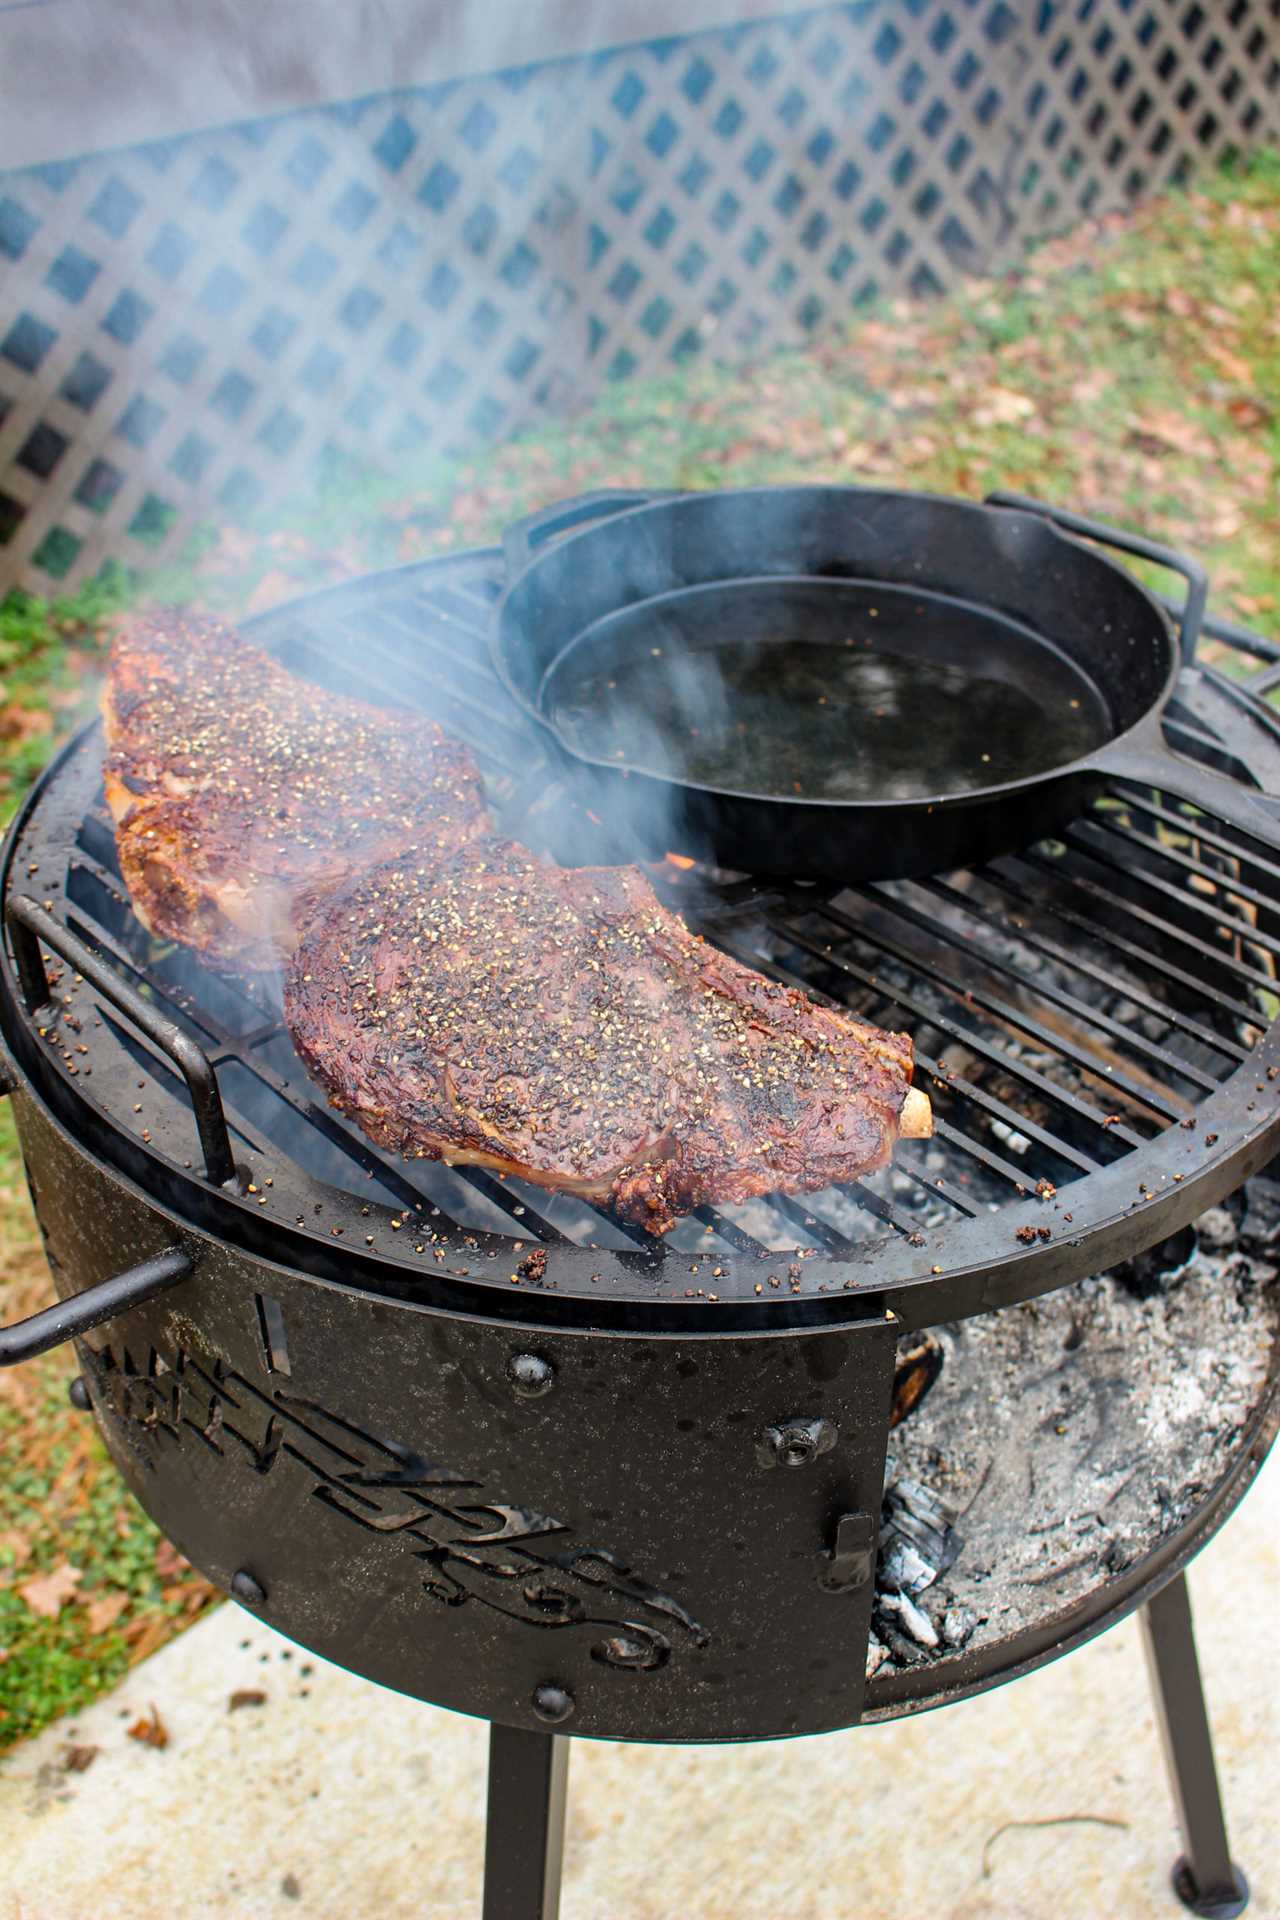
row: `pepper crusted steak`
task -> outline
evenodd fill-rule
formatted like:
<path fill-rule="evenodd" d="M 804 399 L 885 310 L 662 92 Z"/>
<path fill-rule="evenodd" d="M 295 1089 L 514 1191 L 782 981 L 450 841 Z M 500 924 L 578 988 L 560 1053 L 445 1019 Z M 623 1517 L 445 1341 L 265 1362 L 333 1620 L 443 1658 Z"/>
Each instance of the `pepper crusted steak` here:
<path fill-rule="evenodd" d="M 467 750 L 425 717 L 342 698 L 296 676 L 219 620 L 167 609 L 131 622 L 114 641 L 102 705 L 108 749 L 103 780 L 115 826 L 121 871 L 138 917 L 154 933 L 192 947 L 217 964 L 245 970 L 275 969 L 296 941 L 296 927 L 344 878 L 411 843 L 442 853 L 488 827 L 481 782 Z"/>
<path fill-rule="evenodd" d="M 775 984 L 712 948 L 663 907 L 637 868 L 558 869 L 513 843 L 478 837 L 441 862 L 411 850 L 356 878 L 330 899 L 303 933 L 285 981 L 285 1015 L 296 1049 L 332 1101 L 379 1145 L 406 1156 L 476 1163 L 607 1204 L 658 1234 L 700 1203 L 741 1201 L 767 1192 L 815 1190 L 885 1164 L 899 1135 L 930 1132 L 930 1102 L 911 1088 L 910 1039 L 875 1029 Z"/>

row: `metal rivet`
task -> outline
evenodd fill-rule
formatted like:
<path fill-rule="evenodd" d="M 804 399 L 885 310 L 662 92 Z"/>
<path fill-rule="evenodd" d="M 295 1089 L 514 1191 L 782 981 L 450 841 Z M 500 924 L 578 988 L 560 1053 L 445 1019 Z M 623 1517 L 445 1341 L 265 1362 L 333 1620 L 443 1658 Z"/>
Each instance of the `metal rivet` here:
<path fill-rule="evenodd" d="M 538 1718 L 549 1723 L 556 1724 L 567 1720 L 575 1710 L 574 1698 L 565 1689 L 553 1683 L 542 1683 L 534 1690 L 532 1698 L 533 1711 Z"/>
<path fill-rule="evenodd" d="M 230 1592 L 233 1598 L 248 1606 L 260 1607 L 265 1604 L 267 1597 L 266 1591 L 255 1577 L 245 1569 L 240 1569 L 233 1575 L 230 1585 Z"/>
<path fill-rule="evenodd" d="M 555 1371 L 551 1363 L 541 1356 L 527 1352 L 515 1353 L 508 1359 L 506 1371 L 515 1393 L 520 1397 L 531 1398 L 540 1397 L 549 1391 L 554 1383 Z"/>
<path fill-rule="evenodd" d="M 77 1376 L 70 1383 L 68 1387 L 68 1399 L 73 1408 L 81 1412 L 91 1411 L 92 1404 L 87 1384 L 83 1376 Z"/>

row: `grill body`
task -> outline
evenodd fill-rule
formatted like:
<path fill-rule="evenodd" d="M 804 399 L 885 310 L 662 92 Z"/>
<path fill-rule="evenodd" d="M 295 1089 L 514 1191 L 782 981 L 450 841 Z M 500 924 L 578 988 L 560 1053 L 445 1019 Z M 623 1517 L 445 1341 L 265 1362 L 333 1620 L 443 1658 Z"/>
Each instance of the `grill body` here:
<path fill-rule="evenodd" d="M 903 1145 L 891 1173 L 824 1195 L 699 1213 L 658 1244 L 588 1208 L 481 1172 L 393 1161 L 324 1109 L 299 1069 L 270 992 L 225 981 L 141 933 L 120 886 L 99 789 L 101 738 L 90 728 L 55 763 L 16 822 L 5 855 L 5 900 L 26 893 L 79 943 L 49 987 L 13 932 L 0 960 L 0 1013 L 29 1179 L 60 1296 L 74 1307 L 120 1269 L 183 1249 L 191 1270 L 99 1324 L 86 1314 L 80 1352 L 95 1415 L 131 1489 L 199 1568 L 296 1640 L 385 1685 L 516 1728 L 546 1727 L 545 1700 L 569 1701 L 564 1731 L 631 1740 L 726 1740 L 819 1731 L 957 1698 L 1070 1648 L 1165 1582 L 1238 1500 L 1276 1430 L 1275 1368 L 1188 1515 L 1068 1606 L 1047 1595 L 1033 1626 L 864 1682 L 896 1334 L 1041 1294 L 1148 1248 L 1264 1166 L 1277 1147 L 1280 1032 L 1266 1010 L 1280 952 L 1280 855 L 1154 791 L 1121 785 L 1055 842 L 975 872 L 838 890 L 699 875 L 667 896 L 708 936 L 751 964 L 887 1026 L 910 1026 L 940 1124 L 932 1146 Z M 485 633 L 502 586 L 499 556 L 481 553 L 360 583 L 269 615 L 257 631 L 287 663 L 358 696 L 383 692 L 427 707 L 478 751 L 504 827 L 568 860 L 613 856 L 492 676 Z M 1234 777 L 1280 792 L 1280 723 L 1256 696 L 1280 680 L 1273 662 L 1249 691 L 1189 670 L 1165 718 L 1171 744 Z M 101 988 L 116 979 L 146 996 L 142 1024 Z M 225 1111 L 227 1155 L 208 1150 Z"/>
<path fill-rule="evenodd" d="M 897 1320 L 881 1312 L 832 1328 L 777 1327 L 758 1334 L 618 1334 L 464 1315 L 337 1284 L 195 1234 L 67 1134 L 28 1091 L 16 1099 L 25 1161 L 59 1294 L 73 1298 L 125 1263 L 181 1244 L 194 1256 L 192 1277 L 85 1336 L 78 1347 L 95 1416 L 128 1487 L 197 1567 L 298 1643 L 397 1691 L 510 1726 L 540 1727 L 535 1697 L 548 1686 L 569 1696 L 575 1735 L 664 1742 L 758 1739 L 828 1730 L 958 1699 L 1058 1656 L 1132 1609 L 1187 1561 L 1242 1497 L 1280 1425 L 1280 1366 L 1189 1519 L 1072 1606 L 1047 1605 L 1031 1629 L 863 1684 Z"/>

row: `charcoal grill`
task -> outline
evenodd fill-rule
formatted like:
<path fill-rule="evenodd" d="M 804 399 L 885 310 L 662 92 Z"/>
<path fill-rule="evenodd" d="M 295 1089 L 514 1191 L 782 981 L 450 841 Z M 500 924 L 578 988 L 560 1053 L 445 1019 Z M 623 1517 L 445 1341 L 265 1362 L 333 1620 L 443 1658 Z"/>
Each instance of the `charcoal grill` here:
<path fill-rule="evenodd" d="M 902 1146 L 891 1171 L 822 1194 L 698 1212 L 659 1243 L 583 1203 L 485 1173 L 390 1159 L 321 1103 L 288 1044 L 274 987 L 225 979 L 149 937 L 131 914 L 115 864 L 96 724 L 75 737 L 37 785 L 6 843 L 0 1016 L 26 1169 L 60 1302 L 0 1336 L 6 1364 L 75 1337 L 83 1371 L 76 1385 L 132 1490 L 192 1562 L 244 1605 L 305 1646 L 379 1682 L 492 1722 L 486 1920 L 554 1914 L 569 1735 L 655 1741 L 759 1740 L 892 1717 L 970 1694 L 1060 1655 L 1141 1604 L 1186 1847 L 1174 1884 L 1198 1913 L 1240 1912 L 1246 1891 L 1228 1853 L 1181 1569 L 1247 1489 L 1280 1420 L 1275 1352 L 1245 1413 L 1181 1507 L 1156 1504 L 1139 1548 L 1042 1588 L 1036 1610 L 867 1675 L 897 1342 L 907 1333 L 1035 1299 L 1163 1243 L 1268 1163 L 1279 1137 L 1280 833 L 1252 838 L 1158 788 L 1116 783 L 1060 836 L 975 871 L 844 888 L 733 876 L 666 860 L 651 869 L 666 898 L 709 938 L 764 972 L 914 1035 L 920 1079 L 935 1103 L 935 1140 Z M 484 549 L 362 580 L 271 612 L 251 631 L 289 666 L 356 696 L 420 705 L 469 742 L 484 768 L 502 826 L 553 852 L 615 850 L 489 667 L 488 627 L 504 584 L 501 552 Z M 1164 719 L 1170 749 L 1269 794 L 1280 793 L 1280 648 L 1223 622 L 1209 625 L 1231 652 L 1231 673 L 1189 665 Z M 1158 1483 L 1163 1461 L 1151 1445 L 1134 1470 Z"/>

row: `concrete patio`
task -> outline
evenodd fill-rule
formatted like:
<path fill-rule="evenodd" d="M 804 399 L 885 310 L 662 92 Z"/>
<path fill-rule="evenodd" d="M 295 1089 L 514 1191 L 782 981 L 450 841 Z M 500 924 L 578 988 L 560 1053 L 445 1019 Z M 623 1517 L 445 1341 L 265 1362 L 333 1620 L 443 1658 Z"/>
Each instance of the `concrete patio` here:
<path fill-rule="evenodd" d="M 1131 1620 L 1071 1658 L 981 1699 L 895 1725 L 780 1744 L 697 1750 L 574 1744 L 562 1920 L 902 1920 L 1175 1920 L 1167 1874 L 1177 1847 L 1136 1627 Z M 484 1726 L 380 1691 L 300 1651 L 232 1606 L 224 1608 L 160 1652 L 73 1724 L 59 1724 L 0 1763 L 0 1850 L 5 1860 L 2 1920 L 474 1920 L 479 1913 L 485 1754 Z M 1280 1460 L 1271 1461 L 1242 1508 L 1192 1568 L 1191 1586 L 1234 1850 L 1253 1883 L 1252 1920 L 1280 1917 L 1280 1823 L 1275 1781 L 1280 1699 Z M 130 1738 L 127 1729 L 154 1707 L 170 1738 L 162 1750 Z M 71 1745 L 99 1749 L 85 1772 L 66 1770 Z M 229 1706 L 236 1691 L 265 1694 L 261 1702 Z"/>

